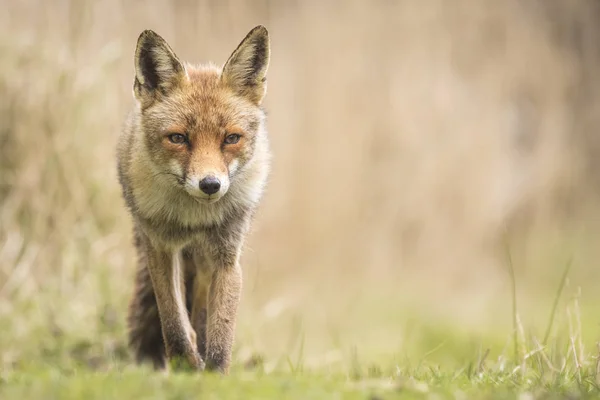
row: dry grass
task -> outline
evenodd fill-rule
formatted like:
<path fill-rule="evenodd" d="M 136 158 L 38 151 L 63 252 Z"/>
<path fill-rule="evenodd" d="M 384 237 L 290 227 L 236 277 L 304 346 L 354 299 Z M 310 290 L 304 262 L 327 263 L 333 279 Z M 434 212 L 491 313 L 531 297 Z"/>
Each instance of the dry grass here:
<path fill-rule="evenodd" d="M 511 326 L 510 283 L 505 266 L 505 239 L 513 252 L 520 311 L 530 326 L 545 328 L 552 297 L 567 259 L 575 255 L 568 295 L 582 288 L 583 324 L 600 339 L 592 314 L 600 275 L 594 261 L 598 255 L 597 197 L 600 114 L 600 30 L 596 23 L 600 8 L 592 0 L 502 1 L 467 0 L 414 2 L 170 1 L 6 0 L 0 18 L 0 318 L 6 329 L 0 336 L 0 366 L 13 367 L 24 359 L 50 353 L 60 359 L 71 357 L 58 344 L 65 335 L 75 342 L 120 358 L 124 351 L 124 317 L 131 284 L 133 260 L 129 223 L 116 181 L 114 149 L 121 123 L 132 102 L 133 49 L 140 30 L 153 28 L 167 39 L 182 59 L 223 62 L 249 29 L 260 22 L 268 27 L 273 38 L 267 107 L 274 154 L 273 175 L 244 258 L 247 281 L 240 317 L 239 359 L 259 351 L 276 360 L 283 354 L 305 353 L 307 366 L 340 360 L 339 350 L 359 345 L 361 354 L 386 354 L 413 344 L 407 321 L 453 327 L 466 336 Z M 497 336 L 511 337 L 509 328 Z"/>

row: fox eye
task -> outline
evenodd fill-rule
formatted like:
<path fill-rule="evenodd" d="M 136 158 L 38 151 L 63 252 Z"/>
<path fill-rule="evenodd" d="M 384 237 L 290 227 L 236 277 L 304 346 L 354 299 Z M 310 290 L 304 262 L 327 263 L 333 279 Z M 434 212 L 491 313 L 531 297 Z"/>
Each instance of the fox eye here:
<path fill-rule="evenodd" d="M 176 133 L 168 136 L 169 141 L 175 144 L 182 144 L 186 142 L 187 140 L 185 135 Z"/>
<path fill-rule="evenodd" d="M 224 143 L 227 144 L 234 144 L 238 143 L 241 137 L 241 135 L 237 134 L 230 134 L 225 138 Z"/>

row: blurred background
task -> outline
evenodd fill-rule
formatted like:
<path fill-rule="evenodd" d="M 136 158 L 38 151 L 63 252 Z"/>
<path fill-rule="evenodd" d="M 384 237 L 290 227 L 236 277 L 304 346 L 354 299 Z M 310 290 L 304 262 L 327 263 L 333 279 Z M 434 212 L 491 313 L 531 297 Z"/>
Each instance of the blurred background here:
<path fill-rule="evenodd" d="M 125 321 L 135 263 L 130 223 L 116 178 L 115 146 L 122 123 L 132 105 L 133 53 L 139 32 L 153 28 L 168 41 L 182 60 L 222 64 L 250 29 L 260 23 L 270 30 L 272 50 L 266 106 L 273 155 L 273 172 L 243 257 L 245 284 L 238 326 L 236 359 L 240 361 L 259 355 L 274 364 L 295 353 L 309 366 L 332 364 L 349 356 L 374 359 L 380 355 L 419 355 L 447 340 L 474 347 L 492 335 L 502 342 L 511 338 L 514 326 L 512 291 L 515 287 L 522 334 L 543 335 L 564 269 L 572 262 L 559 310 L 553 330 L 566 329 L 575 308 L 589 343 L 600 339 L 599 203 L 600 163 L 600 3 L 592 0 L 321 1 L 1 0 L 0 27 L 0 367 L 8 368 L 31 358 L 58 360 L 79 357 L 90 365 L 110 365 L 113 360 L 127 360 Z"/>

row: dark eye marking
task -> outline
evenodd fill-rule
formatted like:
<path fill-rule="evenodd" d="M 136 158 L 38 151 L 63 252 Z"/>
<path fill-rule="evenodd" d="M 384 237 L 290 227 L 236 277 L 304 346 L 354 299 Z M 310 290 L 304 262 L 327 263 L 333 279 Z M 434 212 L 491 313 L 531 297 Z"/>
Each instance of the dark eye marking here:
<path fill-rule="evenodd" d="M 224 141 L 225 144 L 234 144 L 238 143 L 241 137 L 241 135 L 239 134 L 230 134 L 228 135 L 227 135 Z"/>
<path fill-rule="evenodd" d="M 168 138 L 171 143 L 178 144 L 183 144 L 187 143 L 188 140 L 186 136 L 182 134 L 178 133 L 168 134 Z"/>

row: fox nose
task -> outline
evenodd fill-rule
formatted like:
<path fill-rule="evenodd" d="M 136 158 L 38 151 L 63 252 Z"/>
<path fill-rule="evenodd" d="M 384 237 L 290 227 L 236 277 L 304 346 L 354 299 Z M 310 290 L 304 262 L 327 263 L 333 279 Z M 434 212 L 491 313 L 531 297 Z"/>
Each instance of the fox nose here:
<path fill-rule="evenodd" d="M 220 190 L 221 184 L 218 178 L 209 175 L 200 181 L 199 186 L 202 191 L 203 192 L 208 195 L 211 195 L 216 193 Z"/>

